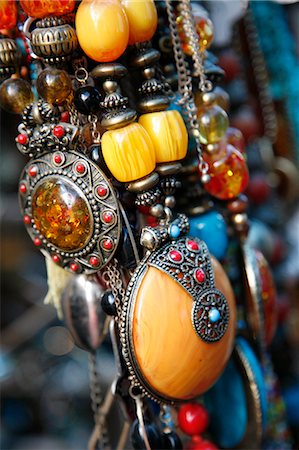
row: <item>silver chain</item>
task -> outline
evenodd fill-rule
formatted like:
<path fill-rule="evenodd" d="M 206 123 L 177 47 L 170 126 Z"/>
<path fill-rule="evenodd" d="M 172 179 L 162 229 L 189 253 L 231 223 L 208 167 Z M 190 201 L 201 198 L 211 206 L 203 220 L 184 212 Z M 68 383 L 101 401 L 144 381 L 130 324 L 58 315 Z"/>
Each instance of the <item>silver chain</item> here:
<path fill-rule="evenodd" d="M 181 43 L 178 32 L 175 12 L 172 4 L 172 0 L 166 0 L 166 6 L 172 42 L 175 61 L 178 74 L 178 88 L 180 96 L 181 97 L 179 102 L 188 120 L 188 127 L 196 142 L 199 164 L 199 168 L 202 174 L 202 177 L 208 173 L 208 164 L 203 160 L 200 139 L 200 131 L 197 119 L 197 108 L 195 104 L 192 89 L 192 79 L 190 71 L 182 49 Z M 199 58 L 197 57 L 197 64 L 200 59 L 200 69 L 201 73 L 200 82 L 200 86 L 207 90 L 207 88 L 212 86 L 207 86 L 206 83 L 201 55 L 199 54 Z M 190 14 L 192 15 L 189 0 L 186 2 L 181 2 L 181 11 L 184 18 Z M 184 31 L 192 34 L 192 29 L 197 36 L 194 25 L 189 27 L 190 23 L 187 19 L 188 30 L 184 28 Z M 198 37 L 196 38 L 197 45 L 192 45 L 192 54 L 199 53 L 198 47 Z M 188 8 L 189 13 L 186 13 Z M 185 11 L 184 16 L 183 14 L 183 10 Z M 188 3 L 185 5 L 182 3 Z"/>
<path fill-rule="evenodd" d="M 123 284 L 122 277 L 120 271 L 118 267 L 118 262 L 115 258 L 111 263 L 107 265 L 103 273 L 103 277 L 109 287 L 112 291 L 115 301 L 117 313 L 116 321 L 120 317 L 125 296 L 125 290 Z"/>
<path fill-rule="evenodd" d="M 94 421 L 99 430 L 99 433 L 97 437 L 97 440 L 103 450 L 110 450 L 110 446 L 106 422 L 106 417 L 101 414 L 101 406 L 103 402 L 103 397 L 99 379 L 98 369 L 97 371 L 96 355 L 93 353 L 89 353 L 89 363 L 90 385 L 90 390 L 91 406 L 94 416 Z"/>
<path fill-rule="evenodd" d="M 182 23 L 183 29 L 185 34 L 188 39 L 188 44 L 191 49 L 192 53 L 192 57 L 194 64 L 195 72 L 195 76 L 199 78 L 200 82 L 199 84 L 199 88 L 202 92 L 206 92 L 211 91 L 213 86 L 211 81 L 207 80 L 204 70 L 203 59 L 203 54 L 204 53 L 200 52 L 198 39 L 199 39 L 198 35 L 196 31 L 195 23 L 190 0 L 181 0 L 179 7 L 179 11 L 183 18 Z"/>

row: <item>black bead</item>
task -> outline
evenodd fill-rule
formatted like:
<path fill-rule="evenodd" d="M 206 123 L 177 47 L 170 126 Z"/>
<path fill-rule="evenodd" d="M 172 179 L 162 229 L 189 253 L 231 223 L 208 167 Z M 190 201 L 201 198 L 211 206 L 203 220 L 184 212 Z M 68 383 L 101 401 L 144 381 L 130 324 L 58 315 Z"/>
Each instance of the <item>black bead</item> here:
<path fill-rule="evenodd" d="M 101 305 L 103 310 L 106 314 L 111 316 L 115 316 L 117 312 L 116 310 L 115 299 L 111 291 L 106 291 L 103 295 L 101 301 Z"/>
<path fill-rule="evenodd" d="M 163 449 L 168 450 L 182 450 L 183 448 L 183 446 L 180 438 L 175 432 L 171 431 L 170 433 L 165 433 L 163 436 L 163 443 L 164 441 Z"/>
<path fill-rule="evenodd" d="M 99 91 L 95 87 L 89 86 L 83 86 L 78 88 L 75 92 L 74 97 L 74 102 L 75 106 L 80 113 L 87 115 L 97 112 L 99 110 L 100 106 L 101 97 Z"/>
<path fill-rule="evenodd" d="M 164 441 L 163 436 L 156 425 L 145 420 L 145 427 L 148 441 L 152 450 L 159 450 L 163 449 Z M 139 421 L 136 419 L 133 423 L 131 430 L 131 441 L 133 446 L 135 450 L 146 450 L 146 448 L 143 437 L 141 435 L 139 429 Z"/>
<path fill-rule="evenodd" d="M 109 177 L 111 177 L 112 176 L 105 162 L 102 154 L 101 145 L 99 144 L 92 144 L 89 148 L 89 156 L 94 163 Z"/>

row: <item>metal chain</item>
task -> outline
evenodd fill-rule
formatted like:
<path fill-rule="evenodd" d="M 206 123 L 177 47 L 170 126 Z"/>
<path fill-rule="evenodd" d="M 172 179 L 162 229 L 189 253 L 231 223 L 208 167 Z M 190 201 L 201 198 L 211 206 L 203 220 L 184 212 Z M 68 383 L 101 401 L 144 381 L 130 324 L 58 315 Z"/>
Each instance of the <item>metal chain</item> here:
<path fill-rule="evenodd" d="M 264 127 L 264 134 L 273 144 L 276 140 L 277 134 L 277 123 L 275 111 L 271 95 L 269 89 L 269 84 L 267 71 L 265 62 L 260 45 L 257 31 L 250 8 L 244 18 L 245 30 L 247 37 L 247 42 L 251 60 L 251 64 L 255 80 L 257 86 L 259 99 Z"/>
<path fill-rule="evenodd" d="M 90 386 L 90 390 L 91 406 L 94 416 L 94 420 L 95 424 L 98 428 L 99 432 L 97 439 L 103 450 L 110 450 L 110 446 L 109 439 L 106 422 L 106 417 L 99 413 L 103 402 L 103 396 L 100 384 L 98 371 L 97 368 L 96 357 L 95 353 L 89 353 L 88 358 L 89 364 Z"/>
<path fill-rule="evenodd" d="M 199 169 L 202 174 L 202 180 L 206 179 L 207 182 L 208 164 L 203 160 L 200 139 L 200 131 L 197 119 L 197 108 L 195 104 L 192 89 L 192 77 L 184 54 L 182 48 L 177 27 L 176 16 L 174 9 L 172 5 L 172 0 L 166 0 L 166 6 L 172 42 L 175 61 L 178 74 L 178 86 L 181 99 L 179 101 L 186 116 L 188 121 L 188 127 L 194 138 L 195 139 L 199 162 Z M 201 81 L 205 80 L 204 77 Z"/>
<path fill-rule="evenodd" d="M 99 143 L 100 141 L 100 134 L 97 128 L 98 120 L 98 116 L 95 114 L 93 114 L 88 116 L 88 121 L 91 125 L 91 134 L 93 139 L 93 143 Z"/>
<path fill-rule="evenodd" d="M 123 286 L 122 276 L 118 267 L 118 262 L 115 258 L 111 263 L 107 265 L 103 273 L 103 277 L 107 284 L 111 289 L 114 296 L 117 313 L 115 320 L 118 320 L 121 314 L 125 296 L 125 290 Z"/>
<path fill-rule="evenodd" d="M 207 92 L 212 90 L 213 86 L 211 81 L 207 80 L 204 70 L 203 57 L 203 53 L 199 50 L 198 35 L 196 29 L 194 18 L 192 11 L 191 4 L 190 0 L 181 0 L 180 4 L 178 8 L 181 15 L 183 19 L 182 24 L 185 34 L 188 39 L 188 44 L 192 51 L 192 58 L 194 62 L 195 74 L 200 80 L 199 87 L 202 92 Z"/>

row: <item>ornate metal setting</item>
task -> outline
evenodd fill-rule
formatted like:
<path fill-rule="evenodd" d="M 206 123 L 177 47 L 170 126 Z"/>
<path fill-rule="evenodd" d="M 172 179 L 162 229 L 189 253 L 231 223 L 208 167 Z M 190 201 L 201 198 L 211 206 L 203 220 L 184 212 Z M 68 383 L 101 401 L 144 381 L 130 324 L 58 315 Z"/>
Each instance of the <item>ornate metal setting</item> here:
<path fill-rule="evenodd" d="M 16 69 L 19 64 L 21 57 L 20 51 L 14 39 L 8 38 L 1 38 L 0 41 L 0 80 L 3 81 L 8 78 L 14 73 L 16 72 Z"/>
<path fill-rule="evenodd" d="M 121 230 L 118 203 L 109 181 L 99 168 L 84 156 L 73 151 L 63 152 L 57 151 L 52 153 L 47 153 L 28 163 L 21 176 L 19 187 L 20 203 L 25 225 L 35 245 L 46 255 L 52 257 L 53 261 L 64 268 L 76 273 L 92 273 L 98 271 L 110 261 L 114 254 L 118 244 Z M 47 181 L 53 185 L 63 183 L 69 191 L 63 194 L 69 204 L 73 204 L 72 191 L 78 195 L 86 211 L 90 231 L 86 234 L 84 242 L 77 248 L 60 248 L 51 237 L 46 237 L 43 233 L 43 228 L 34 216 L 33 204 L 39 188 Z M 49 205 L 41 205 L 45 210 L 42 219 L 47 227 L 48 221 Z M 56 219 L 59 220 L 59 213 Z"/>
<path fill-rule="evenodd" d="M 35 157 L 46 152 L 62 151 L 73 150 L 77 141 L 78 133 L 78 128 L 70 123 L 59 122 L 60 117 L 59 112 L 55 107 L 42 100 L 29 105 L 25 108 L 22 119 L 22 123 L 18 128 L 23 138 L 19 141 L 19 135 L 16 139 L 16 143 L 18 150 L 22 153 L 31 157 Z"/>
<path fill-rule="evenodd" d="M 170 276 L 191 295 L 194 301 L 190 319 L 196 333 L 204 342 L 212 344 L 220 340 L 224 335 L 228 327 L 229 319 L 229 307 L 225 296 L 215 288 L 214 279 L 214 274 L 208 249 L 204 242 L 196 238 L 185 237 L 169 243 L 145 257 L 133 274 L 127 289 L 120 319 L 120 336 L 123 355 L 130 373 L 131 385 L 138 388 L 142 394 L 159 402 L 175 403 L 174 399 L 163 397 L 148 384 L 141 373 L 134 353 L 133 336 L 132 332 L 134 311 L 137 294 L 140 286 L 149 266 L 154 267 Z"/>

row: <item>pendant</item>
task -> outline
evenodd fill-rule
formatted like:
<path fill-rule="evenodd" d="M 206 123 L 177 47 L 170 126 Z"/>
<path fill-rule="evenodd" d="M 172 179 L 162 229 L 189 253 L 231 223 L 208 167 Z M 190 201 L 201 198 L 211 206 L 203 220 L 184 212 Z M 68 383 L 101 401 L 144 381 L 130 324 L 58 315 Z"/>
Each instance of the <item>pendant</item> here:
<path fill-rule="evenodd" d="M 99 168 L 83 155 L 73 151 L 58 151 L 60 150 L 38 156 L 27 164 L 21 176 L 19 187 L 20 204 L 24 222 L 34 243 L 46 256 L 50 256 L 55 263 L 74 273 L 92 273 L 99 270 L 110 261 L 116 250 L 120 235 L 120 221 L 118 203 L 109 181 Z"/>
<path fill-rule="evenodd" d="M 211 257 L 204 242 L 194 238 L 186 237 L 168 243 L 152 253 L 143 260 L 134 273 L 128 286 L 120 324 L 120 331 L 124 357 L 129 369 L 133 386 L 138 387 L 143 394 L 156 400 L 168 403 L 195 398 L 208 389 L 219 377 L 227 362 L 232 350 L 235 328 L 235 307 L 233 291 L 223 269 L 216 259 Z"/>

